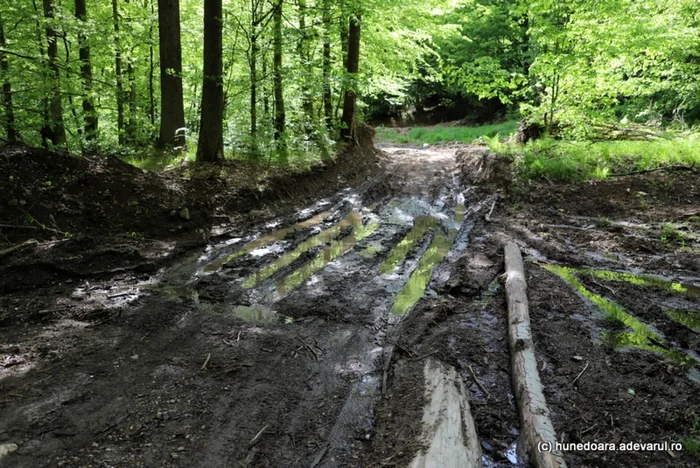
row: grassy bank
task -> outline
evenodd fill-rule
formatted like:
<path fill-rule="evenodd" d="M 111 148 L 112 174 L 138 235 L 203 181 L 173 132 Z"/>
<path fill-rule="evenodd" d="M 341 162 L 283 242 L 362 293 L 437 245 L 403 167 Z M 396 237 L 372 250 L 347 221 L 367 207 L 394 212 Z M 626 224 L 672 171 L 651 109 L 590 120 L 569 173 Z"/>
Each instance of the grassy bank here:
<path fill-rule="evenodd" d="M 679 165 L 695 167 L 700 171 L 700 135 L 687 135 L 673 140 L 635 141 L 579 142 L 561 141 L 545 138 L 531 142 L 524 146 L 502 141 L 497 138 L 488 138 L 487 143 L 494 152 L 514 158 L 518 173 L 525 179 L 548 179 L 554 181 L 596 180 L 605 179 L 613 175 L 668 166 Z"/>
<path fill-rule="evenodd" d="M 472 143 L 475 140 L 481 137 L 496 137 L 497 135 L 504 136 L 514 133 L 517 128 L 518 122 L 513 120 L 497 124 L 485 125 L 476 127 L 449 125 L 439 125 L 428 127 L 402 128 L 377 127 L 376 143 L 393 143 L 416 144 L 421 145 L 425 143 L 432 144 L 447 142 Z"/>

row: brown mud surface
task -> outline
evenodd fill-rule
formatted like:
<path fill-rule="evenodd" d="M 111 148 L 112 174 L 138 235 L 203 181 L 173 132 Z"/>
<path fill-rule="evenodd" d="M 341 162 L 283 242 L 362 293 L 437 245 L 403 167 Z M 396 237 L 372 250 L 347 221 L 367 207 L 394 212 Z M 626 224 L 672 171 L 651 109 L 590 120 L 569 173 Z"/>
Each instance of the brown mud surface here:
<path fill-rule="evenodd" d="M 377 164 L 369 152 L 311 175 L 278 180 L 273 187 L 288 187 L 289 194 L 252 195 L 255 191 L 230 191 L 221 179 L 190 180 L 179 176 L 152 177 L 112 159 L 58 157 L 60 172 L 41 174 L 41 155 L 0 157 L 0 170 L 11 169 L 14 180 L 2 175 L 3 223 L 40 228 L 2 230 L 0 326 L 0 446 L 16 450 L 0 459 L 0 466 L 205 466 L 407 466 L 424 446 L 420 438 L 426 397 L 423 367 L 428 357 L 455 368 L 466 387 L 486 467 L 525 466 L 518 451 L 519 418 L 511 387 L 505 294 L 497 279 L 503 271 L 503 245 L 515 240 L 525 255 L 533 334 L 540 373 L 557 438 L 563 442 L 700 444 L 698 387 L 700 254 L 698 232 L 700 189 L 691 174 L 656 172 L 589 184 L 512 183 L 508 162 L 474 146 L 405 147 L 386 147 Z M 674 447 L 655 451 L 563 450 L 568 466 L 698 466 L 700 454 Z M 67 240 L 28 221 L 26 213 L 53 229 L 77 234 Z M 143 239 L 123 239 L 131 231 L 143 233 Z M 118 204 L 98 192 L 109 189 Z M 191 219 L 179 217 L 186 206 Z"/>

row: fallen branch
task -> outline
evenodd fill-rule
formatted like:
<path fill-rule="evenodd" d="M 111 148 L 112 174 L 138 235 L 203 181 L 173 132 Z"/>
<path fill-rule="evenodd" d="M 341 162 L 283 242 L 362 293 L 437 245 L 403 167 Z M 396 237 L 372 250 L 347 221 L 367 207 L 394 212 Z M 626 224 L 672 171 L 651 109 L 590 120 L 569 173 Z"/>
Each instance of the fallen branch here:
<path fill-rule="evenodd" d="M 477 385 L 482 391 L 485 395 L 487 400 L 491 397 L 489 393 L 479 380 L 476 375 L 471 365 L 468 366 L 469 370 L 472 377 L 474 381 Z"/>
<path fill-rule="evenodd" d="M 268 425 L 266 425 L 252 438 L 248 445 L 249 449 L 255 445 L 260 441 L 261 437 L 264 432 L 268 427 Z"/>
<path fill-rule="evenodd" d="M 20 229 L 27 229 L 34 230 L 39 229 L 38 227 L 34 226 L 20 225 L 0 224 L 0 228 Z"/>
<path fill-rule="evenodd" d="M 508 308 L 508 327 L 509 347 L 511 356 L 513 388 L 520 416 L 521 434 L 521 446 L 527 462 L 537 468 L 564 468 L 566 465 L 560 453 L 554 449 L 556 442 L 556 436 L 549 415 L 538 372 L 530 324 L 524 267 L 520 251 L 514 243 L 510 243 L 505 246 L 505 285 Z M 542 450 L 548 447 L 552 450 Z"/>

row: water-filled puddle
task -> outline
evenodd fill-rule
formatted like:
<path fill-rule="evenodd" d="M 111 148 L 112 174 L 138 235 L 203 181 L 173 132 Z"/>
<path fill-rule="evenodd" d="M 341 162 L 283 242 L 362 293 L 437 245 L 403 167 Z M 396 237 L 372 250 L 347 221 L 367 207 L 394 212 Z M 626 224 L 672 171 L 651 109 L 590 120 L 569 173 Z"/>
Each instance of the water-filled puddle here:
<path fill-rule="evenodd" d="M 364 227 L 362 224 L 362 215 L 355 212 L 351 212 L 338 223 L 301 243 L 292 251 L 278 258 L 268 265 L 258 270 L 244 281 L 243 285 L 246 289 L 254 287 L 273 275 L 280 270 L 290 264 L 304 253 L 311 249 L 328 243 L 340 235 L 342 231 L 352 226 L 354 231 L 361 231 Z M 332 244 L 344 244 L 342 240 Z M 335 249 L 340 248 L 336 245 Z M 343 239 L 347 239 L 351 236 L 349 236 Z"/>
<path fill-rule="evenodd" d="M 408 253 L 417 241 L 423 238 L 428 229 L 439 226 L 437 222 L 434 218 L 426 216 L 420 216 L 415 219 L 414 224 L 412 228 L 403 240 L 398 243 L 391 251 L 389 255 L 380 267 L 379 272 L 382 274 L 392 271 L 399 263 L 403 261 Z"/>
<path fill-rule="evenodd" d="M 581 273 L 584 273 L 606 281 L 624 282 L 638 286 L 649 287 L 656 287 L 677 293 L 681 293 L 691 297 L 700 297 L 700 287 L 694 285 L 683 283 L 669 281 L 664 279 L 649 275 L 643 275 L 624 272 L 619 272 L 604 270 L 577 270 Z"/>
<path fill-rule="evenodd" d="M 375 232 L 379 226 L 379 222 L 375 220 L 365 225 L 362 224 L 361 219 L 353 218 L 358 222 L 353 225 L 353 231 L 348 235 L 336 241 L 331 241 L 329 245 L 322 250 L 312 261 L 308 262 L 278 282 L 276 286 L 277 292 L 280 296 L 296 288 L 335 259 L 343 255 L 359 242 Z"/>
<path fill-rule="evenodd" d="M 260 237 L 246 244 L 239 249 L 231 254 L 209 264 L 201 270 L 206 273 L 217 271 L 222 268 L 226 264 L 239 257 L 252 252 L 271 243 L 283 240 L 289 234 L 296 231 L 302 230 L 321 223 L 324 219 L 333 213 L 329 211 L 324 211 L 306 220 L 299 222 L 287 227 L 270 233 Z"/>
<path fill-rule="evenodd" d="M 419 261 L 417 266 L 397 296 L 391 310 L 391 315 L 404 315 L 424 294 L 431 279 L 434 267 L 442 261 L 448 253 L 454 242 L 461 222 L 464 218 L 465 207 L 461 204 L 456 207 L 454 217 L 456 228 L 450 228 L 446 234 L 438 229 L 434 235 L 430 245 Z M 425 228 L 420 226 L 411 230 L 407 238 L 415 231 L 426 230 L 432 226 L 430 222 L 422 221 Z M 391 253 L 383 267 L 392 259 Z M 417 226 L 420 218 L 416 218 Z M 394 269 L 392 265 L 387 271 Z M 416 241 L 412 240 L 411 246 Z"/>
<path fill-rule="evenodd" d="M 596 270 L 581 270 L 555 265 L 546 265 L 542 267 L 555 274 L 573 286 L 579 293 L 598 307 L 608 319 L 623 325 L 631 331 L 621 332 L 603 332 L 604 341 L 616 348 L 635 348 L 653 352 L 692 368 L 698 363 L 695 359 L 678 349 L 674 349 L 657 333 L 651 330 L 648 326 L 616 304 L 589 290 L 576 278 L 575 274 L 590 274 Z"/>

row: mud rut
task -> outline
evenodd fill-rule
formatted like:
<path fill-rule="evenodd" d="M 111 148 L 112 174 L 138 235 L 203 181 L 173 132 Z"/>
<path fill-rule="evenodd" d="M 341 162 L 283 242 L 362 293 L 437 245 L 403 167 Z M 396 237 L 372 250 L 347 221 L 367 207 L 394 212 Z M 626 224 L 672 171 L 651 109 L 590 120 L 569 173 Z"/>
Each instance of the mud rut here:
<path fill-rule="evenodd" d="M 45 347 L 49 360 L 26 382 L 21 380 L 5 385 L 9 395 L 23 401 L 3 413 L 0 435 L 20 441 L 20 448 L 7 459 L 14 466 L 371 466 L 389 466 L 410 461 L 427 445 L 421 438 L 425 393 L 424 370 L 443 368 L 442 377 L 458 387 L 466 383 L 480 413 L 476 429 L 503 442 L 496 448 L 485 445 L 484 466 L 516 466 L 517 414 L 510 390 L 505 322 L 496 311 L 506 308 L 502 299 L 493 303 L 500 266 L 472 254 L 481 264 L 488 289 L 476 304 L 481 312 L 462 329 L 463 336 L 436 335 L 424 339 L 443 306 L 435 303 L 420 317 L 410 317 L 423 297 L 438 297 L 436 291 L 447 290 L 456 260 L 469 246 L 469 236 L 476 218 L 488 210 L 492 200 L 461 184 L 453 149 L 383 148 L 389 155 L 386 172 L 392 176 L 390 196 L 376 195 L 378 185 L 387 184 L 385 175 L 260 228 L 260 232 L 237 232 L 234 226 L 219 232 L 219 242 L 154 275 L 124 276 L 108 283 L 85 282 L 75 286 L 69 300 L 83 305 L 85 321 L 61 321 L 44 329 L 27 331 L 15 340 Z M 460 339 L 475 339 L 492 358 L 477 363 L 469 351 L 453 353 L 452 363 L 441 363 L 439 350 L 471 346 Z"/>

